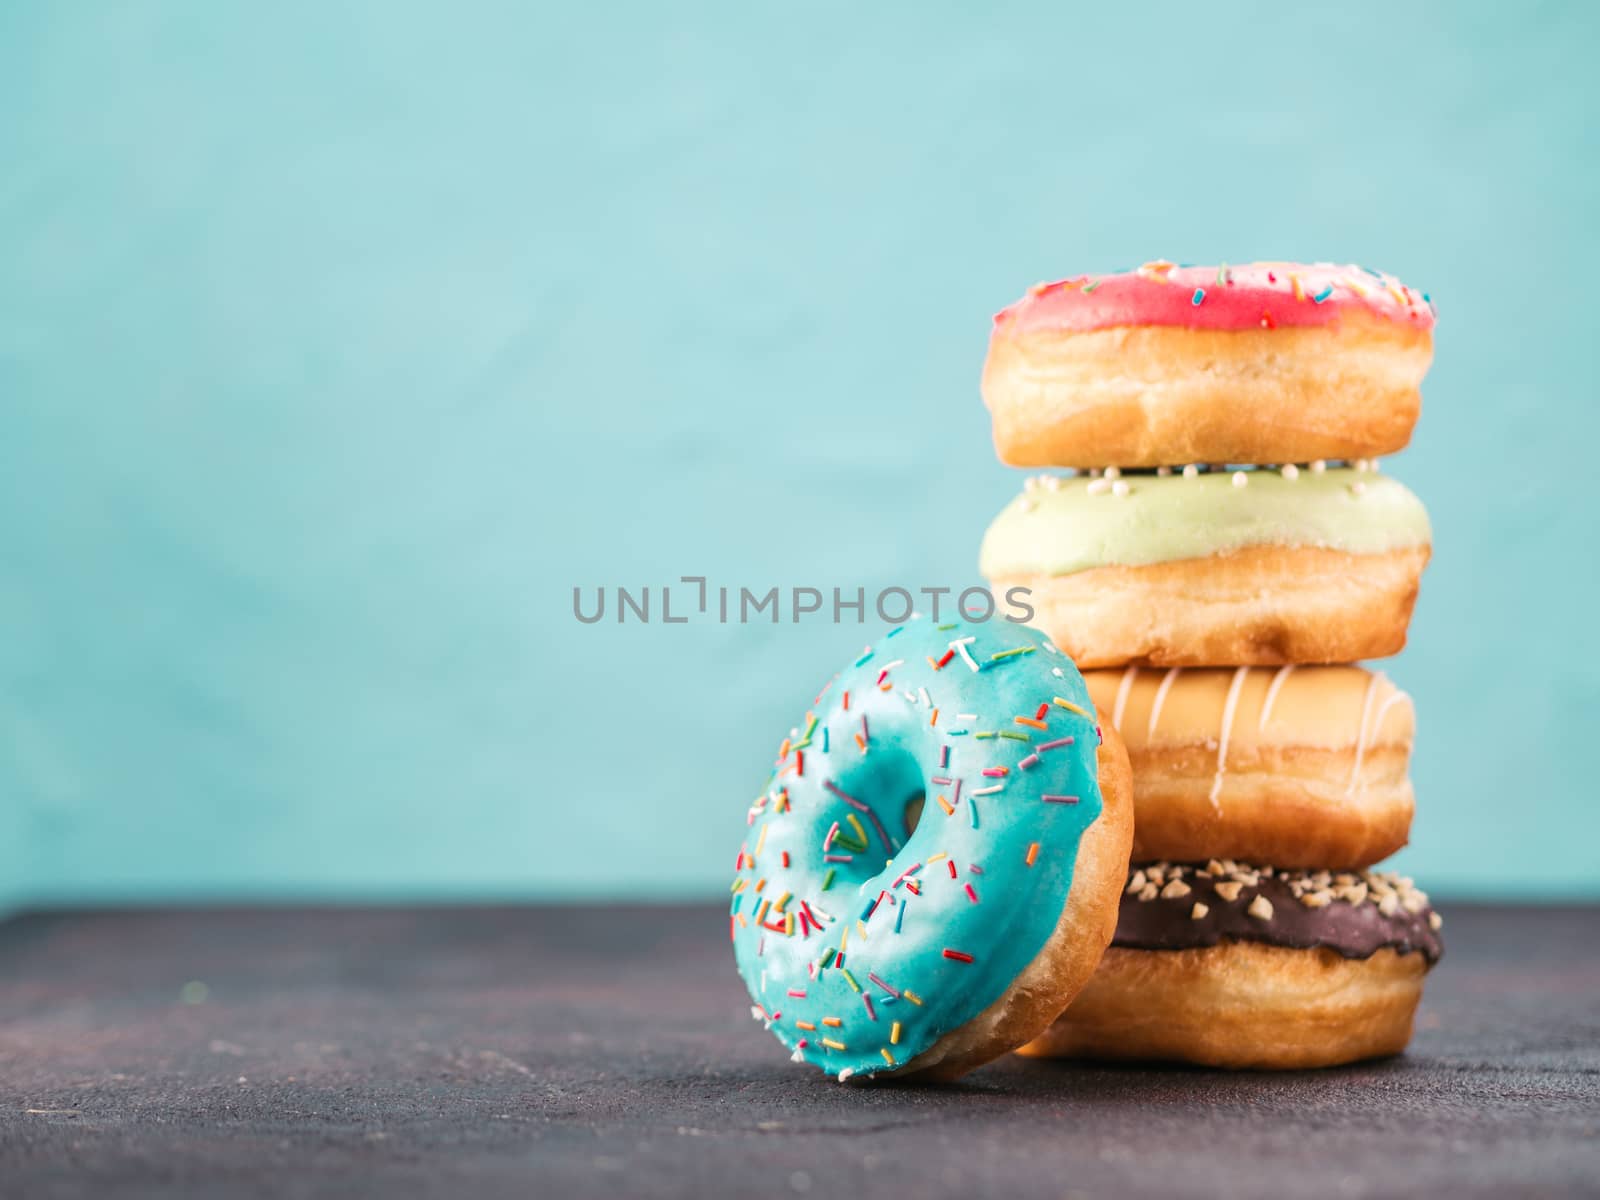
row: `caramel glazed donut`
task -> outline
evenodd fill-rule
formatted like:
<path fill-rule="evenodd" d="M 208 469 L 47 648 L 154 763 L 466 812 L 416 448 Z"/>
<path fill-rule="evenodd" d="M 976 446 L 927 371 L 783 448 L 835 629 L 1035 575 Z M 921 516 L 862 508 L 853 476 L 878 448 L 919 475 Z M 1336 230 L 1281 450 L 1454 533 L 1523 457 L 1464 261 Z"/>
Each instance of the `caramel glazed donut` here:
<path fill-rule="evenodd" d="M 1113 942 L 1093 978 L 1046 1034 L 1020 1050 L 1023 1055 L 1178 1061 L 1216 1067 L 1286 1069 L 1330 1066 L 1402 1051 L 1409 1040 L 1424 976 L 1443 952 L 1438 933 L 1442 921 L 1408 879 L 1376 872 L 1286 871 L 1223 860 L 1195 865 L 1149 864 L 1131 869 Z"/>
<path fill-rule="evenodd" d="M 1383 675 L 1349 665 L 1277 668 L 1089 671 L 1085 675 L 1091 697 L 1124 737 L 1133 771 L 1135 810 L 1134 861 L 1236 859 L 1294 868 L 1362 868 L 1382 860 L 1406 845 L 1415 804 L 1408 766 L 1414 731 L 1413 702 Z"/>
<path fill-rule="evenodd" d="M 980 568 L 998 597 L 1025 588 L 1035 624 L 1084 668 L 1135 665 L 1179 667 L 1334 663 L 1389 656 L 1402 650 L 1423 567 L 1431 555 L 1431 527 L 1421 502 L 1401 484 L 1377 473 L 1376 464 L 1364 459 L 1346 468 L 1323 463 L 1227 472 L 1191 465 L 1133 476 L 1112 468 L 1075 478 L 1039 476 L 991 523 L 980 550 Z"/>
<path fill-rule="evenodd" d="M 1237 267 L 1190 267 L 1157 260 L 1132 271 L 1041 284 L 995 317 L 981 386 L 1001 460 L 1015 466 L 1150 466 L 1188 462 L 1251 463 L 1366 458 L 1397 452 L 1406 445 L 1420 409 L 1419 385 L 1431 361 L 1435 312 L 1430 299 L 1389 276 L 1351 265 L 1258 263 Z"/>

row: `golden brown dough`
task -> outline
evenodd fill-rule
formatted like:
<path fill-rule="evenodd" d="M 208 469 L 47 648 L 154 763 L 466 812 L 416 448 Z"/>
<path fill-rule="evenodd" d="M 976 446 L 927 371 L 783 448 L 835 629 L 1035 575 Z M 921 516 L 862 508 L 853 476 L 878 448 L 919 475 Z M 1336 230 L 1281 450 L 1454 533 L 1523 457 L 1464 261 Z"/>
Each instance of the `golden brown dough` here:
<path fill-rule="evenodd" d="M 1304 545 L 1253 546 L 1224 554 L 1137 566 L 1105 566 L 1058 576 L 1006 576 L 990 580 L 999 605 L 1014 587 L 1027 588 L 1035 616 L 1029 623 L 1043 631 L 1083 669 L 1135 665 L 1179 667 L 1338 663 L 1397 654 L 1404 646 L 1409 620 L 1431 547 L 1424 545 L 1375 554 L 1354 554 Z"/>
<path fill-rule="evenodd" d="M 1433 355 L 1430 329 L 1352 311 L 1339 324 L 1278 330 L 1216 330 L 1163 326 L 1121 327 L 1083 331 L 996 326 L 982 378 L 982 395 L 992 414 L 995 446 L 1002 461 L 1015 466 L 1138 467 L 1192 462 L 1269 463 L 1371 457 L 1394 453 L 1406 445 L 1420 410 L 1419 386 Z"/>
<path fill-rule="evenodd" d="M 1217 1067 L 1285 1069 L 1329 1066 L 1402 1052 L 1409 1040 L 1427 966 L 1421 953 L 1400 954 L 1385 947 L 1366 959 L 1347 959 L 1326 948 L 1298 949 L 1239 941 L 1198 949 L 1150 951 L 1111 947 L 1087 987 L 1045 1035 L 1021 1049 L 1022 1055 L 1177 1061 Z"/>

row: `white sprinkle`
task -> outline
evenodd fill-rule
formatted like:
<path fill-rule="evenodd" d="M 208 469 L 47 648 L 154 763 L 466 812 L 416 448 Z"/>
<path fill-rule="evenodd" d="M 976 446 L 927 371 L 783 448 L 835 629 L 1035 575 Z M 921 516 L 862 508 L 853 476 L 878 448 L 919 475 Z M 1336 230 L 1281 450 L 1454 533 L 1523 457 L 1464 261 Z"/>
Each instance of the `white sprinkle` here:
<path fill-rule="evenodd" d="M 1308 465 L 1313 474 L 1322 474 L 1326 469 L 1326 460 L 1314 460 Z"/>
<path fill-rule="evenodd" d="M 751 1005 L 751 1013 L 752 1019 L 759 1021 L 765 1021 L 765 1014 L 759 1006 Z"/>
<path fill-rule="evenodd" d="M 792 1053 L 790 1057 L 790 1062 L 800 1063 L 804 1062 L 803 1052 L 797 1047 Z"/>
<path fill-rule="evenodd" d="M 1130 491 L 1130 487 L 1127 482 L 1119 479 L 1113 484 L 1112 489 L 1114 495 L 1118 497 L 1125 497 L 1129 495 Z"/>
<path fill-rule="evenodd" d="M 1120 478 L 1121 473 L 1119 467 L 1111 466 L 1104 469 L 1104 477 L 1108 479 L 1115 480 Z"/>
<path fill-rule="evenodd" d="M 1088 495 L 1098 495 L 1103 494 L 1111 489 L 1111 482 L 1100 477 L 1092 480 L 1087 486 L 1086 490 Z"/>
<path fill-rule="evenodd" d="M 1247 474 L 1243 471 L 1235 471 L 1232 476 L 1232 485 L 1236 488 L 1243 488 L 1247 486 L 1249 481 Z"/>
<path fill-rule="evenodd" d="M 1281 472 L 1283 478 L 1288 481 L 1295 481 L 1299 475 L 1299 468 L 1294 464 L 1290 463 L 1283 466 Z"/>
<path fill-rule="evenodd" d="M 1064 673 L 1061 668 L 1057 667 L 1052 668 L 1052 674 L 1059 678 L 1064 678 Z"/>
<path fill-rule="evenodd" d="M 1199 470 L 1196 464 L 1191 463 L 1183 467 L 1182 475 L 1186 479 L 1196 479 L 1199 473 Z"/>
<path fill-rule="evenodd" d="M 977 715 L 970 713 L 957 713 L 957 720 L 972 721 L 977 719 Z"/>
<path fill-rule="evenodd" d="M 837 1077 L 839 1082 L 846 1082 L 855 1072 L 853 1068 L 845 1068 L 839 1072 Z"/>
<path fill-rule="evenodd" d="M 993 786 L 981 789 L 975 789 L 968 793 L 972 796 L 982 796 L 997 793 L 1003 790 L 1003 784 L 998 784 Z"/>
<path fill-rule="evenodd" d="M 885 673 L 892 670 L 897 667 L 903 665 L 905 660 L 894 660 L 881 668 L 881 672 Z"/>
<path fill-rule="evenodd" d="M 967 644 L 975 640 L 973 636 L 950 643 L 950 647 L 956 650 L 971 671 L 975 673 L 979 671 L 979 666 L 967 650 Z"/>
<path fill-rule="evenodd" d="M 926 707 L 931 707 L 931 700 L 925 686 L 918 688 L 921 702 Z"/>
<path fill-rule="evenodd" d="M 1169 466 L 1161 466 L 1157 468 L 1156 473 L 1158 477 L 1169 477 L 1172 472 L 1172 468 Z"/>
<path fill-rule="evenodd" d="M 908 689 L 903 689 L 902 694 L 909 703 L 916 704 L 918 700 L 917 694 Z"/>

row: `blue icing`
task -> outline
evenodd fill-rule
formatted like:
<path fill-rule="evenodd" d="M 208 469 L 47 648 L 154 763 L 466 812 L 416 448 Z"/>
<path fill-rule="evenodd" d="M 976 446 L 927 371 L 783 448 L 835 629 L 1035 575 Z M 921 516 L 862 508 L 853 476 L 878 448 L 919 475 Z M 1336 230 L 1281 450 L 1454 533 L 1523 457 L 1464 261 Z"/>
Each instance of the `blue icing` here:
<path fill-rule="evenodd" d="M 868 1075 L 904 1065 L 998 1000 L 1047 943 L 1066 903 L 1082 833 L 1100 814 L 1094 719 L 1056 703 L 1057 697 L 1093 714 L 1085 684 L 1070 660 L 1034 629 L 998 621 L 980 624 L 915 619 L 880 638 L 839 673 L 798 728 L 752 810 L 735 880 L 730 922 L 737 963 L 761 1018 L 796 1056 L 829 1072 Z M 920 822 L 907 837 L 906 804 L 921 793 L 926 795 Z M 964 638 L 979 671 L 957 651 L 941 669 L 932 666 Z M 1014 719 L 1034 720 L 1043 703 L 1045 731 Z M 1078 797 L 1076 803 L 1043 800 L 1044 795 Z M 944 955 L 946 949 L 973 957 L 970 963 Z M 983 769 L 1006 768 L 1004 777 L 983 776 Z"/>

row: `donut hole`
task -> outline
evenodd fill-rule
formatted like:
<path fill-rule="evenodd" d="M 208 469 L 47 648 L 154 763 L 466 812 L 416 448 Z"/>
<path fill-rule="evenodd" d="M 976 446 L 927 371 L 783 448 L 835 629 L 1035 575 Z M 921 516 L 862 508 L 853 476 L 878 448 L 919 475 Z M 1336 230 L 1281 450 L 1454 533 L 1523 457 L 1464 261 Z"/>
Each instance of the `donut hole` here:
<path fill-rule="evenodd" d="M 925 804 L 925 792 L 919 791 L 906 800 L 903 812 L 903 820 L 904 828 L 907 839 L 916 831 L 922 815 Z"/>
<path fill-rule="evenodd" d="M 839 775 L 827 781 L 829 795 L 839 803 L 823 805 L 816 810 L 814 836 L 823 840 L 835 823 L 839 826 L 827 865 L 837 871 L 837 883 L 873 892 L 889 887 L 913 858 L 900 861 L 908 841 L 907 831 L 915 827 L 921 807 L 912 808 L 912 801 L 920 801 L 928 785 L 918 756 L 884 738 L 869 754 L 846 760 Z M 931 834 L 938 822 L 930 822 L 927 833 Z M 886 717 L 878 733 L 887 731 Z"/>

